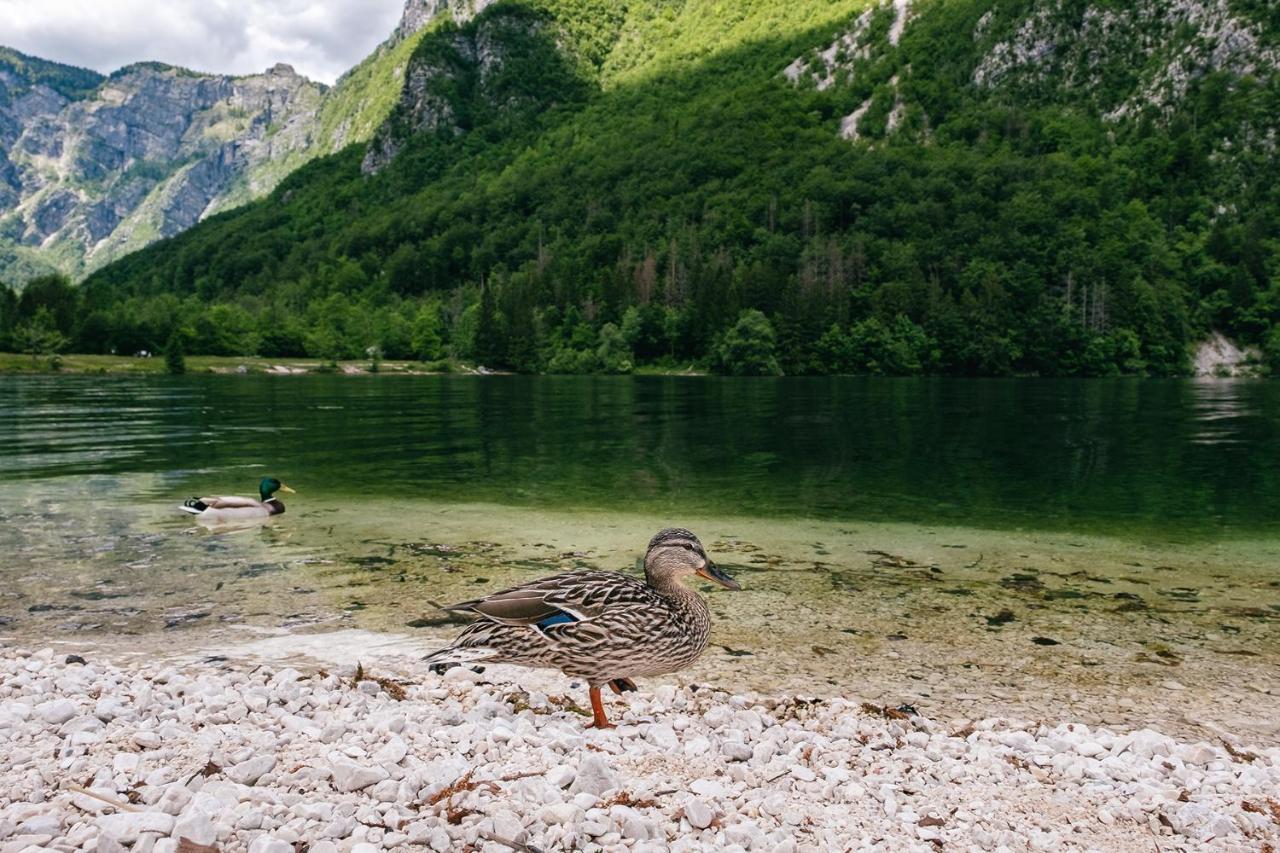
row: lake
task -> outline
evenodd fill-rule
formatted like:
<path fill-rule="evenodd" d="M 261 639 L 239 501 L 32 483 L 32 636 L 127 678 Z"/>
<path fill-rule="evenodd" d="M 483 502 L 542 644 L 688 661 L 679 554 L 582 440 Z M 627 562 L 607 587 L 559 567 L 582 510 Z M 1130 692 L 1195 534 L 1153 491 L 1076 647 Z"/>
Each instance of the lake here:
<path fill-rule="evenodd" d="M 247 637 L 348 628 L 404 632 L 443 642 L 454 629 L 432 605 L 538 575 L 585 566 L 629 570 L 658 526 L 688 525 L 745 585 L 745 593 L 709 592 L 717 622 L 715 644 L 691 675 L 763 690 L 839 684 L 872 698 L 980 710 L 996 699 L 1033 712 L 1047 702 L 1073 705 L 1082 718 L 1149 718 L 1163 685 L 1235 698 L 1214 720 L 1273 737 L 1243 709 L 1258 691 L 1280 683 L 1275 625 L 1280 602 L 1280 383 L 1152 380 L 728 379 L 697 377 L 209 376 L 137 377 L 0 377 L 0 637 L 135 649 L 221 648 Z M 199 528 L 174 508 L 192 493 L 251 493 L 265 473 L 296 487 L 287 514 L 265 525 L 218 531 Z M 1120 683 L 1136 704 L 1103 710 L 1098 698 Z"/>
<path fill-rule="evenodd" d="M 395 497 L 569 508 L 594 507 L 651 513 L 720 514 L 948 523 L 995 529 L 1026 528 L 1171 537 L 1236 537 L 1280 532 L 1280 382 L 984 380 L 442 377 L 210 377 L 171 378 L 0 378 L 0 467 L 6 479 L 49 480 L 64 476 L 118 478 L 130 499 L 165 500 L 193 491 L 243 491 L 262 470 L 301 485 L 309 496 Z"/>

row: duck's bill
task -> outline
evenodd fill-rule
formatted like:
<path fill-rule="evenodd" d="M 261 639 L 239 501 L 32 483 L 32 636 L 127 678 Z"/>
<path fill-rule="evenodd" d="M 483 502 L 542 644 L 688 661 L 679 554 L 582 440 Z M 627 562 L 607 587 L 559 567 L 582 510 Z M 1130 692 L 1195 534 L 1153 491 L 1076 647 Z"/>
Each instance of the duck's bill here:
<path fill-rule="evenodd" d="M 281 485 L 279 490 L 286 493 L 292 494 L 296 494 L 295 490 L 286 485 L 282 484 Z"/>
<path fill-rule="evenodd" d="M 699 570 L 697 574 L 722 586 L 731 590 L 738 591 L 742 589 L 741 584 L 734 579 L 714 564 L 709 562 L 706 566 Z"/>

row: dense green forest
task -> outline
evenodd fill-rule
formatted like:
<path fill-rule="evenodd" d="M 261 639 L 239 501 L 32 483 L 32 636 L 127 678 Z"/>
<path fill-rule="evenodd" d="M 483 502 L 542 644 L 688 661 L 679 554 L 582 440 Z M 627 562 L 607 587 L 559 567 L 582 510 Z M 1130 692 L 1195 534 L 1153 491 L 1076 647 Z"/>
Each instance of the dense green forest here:
<path fill-rule="evenodd" d="M 352 358 L 371 352 L 432 362 L 451 357 L 518 371 L 623 372 L 651 364 L 745 373 L 913 373 L 1083 375 L 1185 373 L 1192 345 L 1212 328 L 1259 347 L 1280 371 L 1280 191 L 1273 180 L 1280 77 L 1202 68 L 1172 100 L 1145 93 L 1146 73 L 1199 38 L 1184 28 L 1156 53 L 1135 53 L 1122 44 L 1080 44 L 1034 71 L 1016 69 L 995 85 L 976 85 L 975 70 L 1039 8 L 1076 27 L 1087 5 L 1073 0 L 921 0 L 896 45 L 889 40 L 896 9 L 884 5 L 860 20 L 865 2 L 539 0 L 499 3 L 465 24 L 442 23 L 420 41 L 411 62 L 419 81 L 369 145 L 397 154 L 373 172 L 362 144 L 299 168 L 269 197 L 120 260 L 76 286 L 48 277 L 0 298 L 0 346 L 125 353 L 180 347 L 189 353 Z M 1272 45 L 1276 26 L 1264 5 L 1243 1 L 1231 7 Z M 832 68 L 818 51 L 851 31 Z M 845 116 L 855 116 L 856 142 L 840 136 Z M 803 69 L 794 81 L 782 72 L 799 56 Z"/>

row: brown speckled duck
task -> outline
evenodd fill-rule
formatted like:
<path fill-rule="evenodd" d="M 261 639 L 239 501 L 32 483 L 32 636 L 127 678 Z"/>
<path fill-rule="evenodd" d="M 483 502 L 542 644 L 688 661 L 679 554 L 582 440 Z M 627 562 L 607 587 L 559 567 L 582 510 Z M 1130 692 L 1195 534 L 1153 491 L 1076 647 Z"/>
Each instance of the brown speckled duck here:
<path fill-rule="evenodd" d="M 688 530 L 668 527 L 651 538 L 644 560 L 644 582 L 615 572 L 588 571 L 560 574 L 445 608 L 473 612 L 479 616 L 450 646 L 424 658 L 435 669 L 478 661 L 557 669 L 587 682 L 594 718 L 591 727 L 611 728 L 603 707 L 599 688 L 607 684 L 616 693 L 636 689 L 632 678 L 676 672 L 693 664 L 708 643 L 711 616 L 703 599 L 681 581 L 695 574 L 735 591 L 742 587 L 712 563 L 698 538 Z"/>

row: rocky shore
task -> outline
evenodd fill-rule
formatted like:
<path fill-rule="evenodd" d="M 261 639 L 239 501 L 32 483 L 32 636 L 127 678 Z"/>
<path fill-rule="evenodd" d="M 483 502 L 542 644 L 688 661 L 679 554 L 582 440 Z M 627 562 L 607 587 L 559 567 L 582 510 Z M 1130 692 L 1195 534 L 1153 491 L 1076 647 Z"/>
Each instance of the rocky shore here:
<path fill-rule="evenodd" d="M 1117 732 L 1060 721 L 986 720 L 934 722 L 903 708 L 870 706 L 857 700 L 729 695 L 707 687 L 659 685 L 608 704 L 619 728 L 602 732 L 583 729 L 582 688 L 559 676 L 495 667 L 481 674 L 457 668 L 442 678 L 423 672 L 299 669 L 216 659 L 185 665 L 120 663 L 12 648 L 0 650 L 0 853 L 43 850 L 166 853 L 214 849 L 255 853 L 372 853 L 379 850 L 645 850 L 1046 849 L 1270 849 L 1280 841 L 1280 749 L 1177 741 L 1152 730 Z"/>

